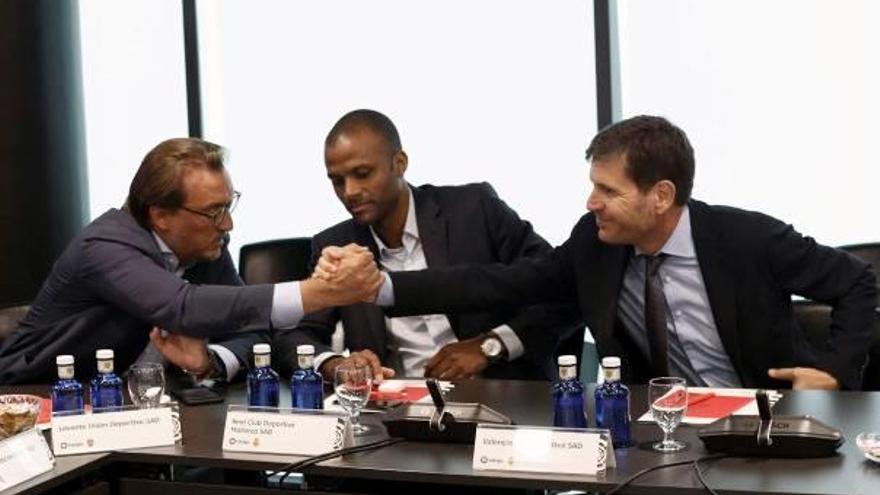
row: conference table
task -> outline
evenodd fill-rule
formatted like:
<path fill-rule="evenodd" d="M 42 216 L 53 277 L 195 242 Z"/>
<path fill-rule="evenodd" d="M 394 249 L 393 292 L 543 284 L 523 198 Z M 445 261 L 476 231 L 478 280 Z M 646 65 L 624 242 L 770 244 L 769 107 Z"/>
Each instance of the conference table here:
<path fill-rule="evenodd" d="M 616 450 L 617 466 L 597 476 L 587 476 L 481 471 L 472 470 L 472 445 L 406 441 L 370 451 L 328 460 L 304 469 L 305 480 L 345 480 L 342 488 L 360 492 L 442 492 L 446 489 L 458 492 L 525 493 L 546 490 L 566 490 L 607 491 L 639 471 L 656 465 L 699 458 L 708 455 L 697 435 L 697 426 L 682 425 L 675 431 L 675 438 L 689 443 L 686 450 L 673 454 L 659 454 L 649 448 L 662 434 L 655 424 L 632 422 L 633 447 Z M 221 447 L 227 405 L 245 403 L 243 385 L 231 386 L 224 404 L 179 407 L 184 440 L 175 446 L 146 448 L 108 453 L 57 457 L 56 469 L 6 491 L 3 495 L 57 492 L 63 487 L 76 486 L 80 493 L 209 493 L 219 495 L 226 493 L 272 493 L 279 489 L 230 483 L 211 485 L 166 477 L 162 480 L 139 478 L 135 474 L 151 467 L 186 466 L 258 473 L 275 470 L 303 458 L 283 455 L 226 452 Z M 701 466 L 707 483 L 719 493 L 838 494 L 880 494 L 880 466 L 865 459 L 855 445 L 855 437 L 862 431 L 880 431 L 880 392 L 784 391 L 784 396 L 773 408 L 774 415 L 810 415 L 842 431 L 846 441 L 834 457 L 807 459 L 747 458 L 730 457 L 705 461 Z M 541 382 L 473 379 L 456 382 L 446 400 L 458 402 L 480 402 L 510 417 L 515 424 L 547 426 L 553 422 L 549 383 Z M 623 494 L 705 493 L 691 464 L 652 471 L 631 484 Z M 372 442 L 387 436 L 381 424 L 381 414 L 366 414 L 361 421 L 374 426 L 373 433 L 356 439 L 360 442 Z M 646 386 L 632 386 L 632 414 L 635 419 L 647 410 Z M 0 393 L 27 392 L 45 395 L 48 387 L 0 387 Z M 283 391 L 282 404 L 289 403 L 289 393 Z M 588 411 L 592 424 L 594 417 L 591 403 Z"/>

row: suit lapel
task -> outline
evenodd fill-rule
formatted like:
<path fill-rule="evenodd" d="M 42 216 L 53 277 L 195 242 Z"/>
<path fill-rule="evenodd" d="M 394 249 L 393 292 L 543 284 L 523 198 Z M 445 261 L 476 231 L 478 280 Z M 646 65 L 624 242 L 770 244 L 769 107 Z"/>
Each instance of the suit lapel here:
<path fill-rule="evenodd" d="M 449 252 L 447 222 L 441 214 L 440 206 L 432 194 L 417 188 L 411 188 L 413 195 L 416 210 L 416 218 L 420 237 L 423 249 L 428 266 L 432 268 L 441 268 L 449 265 Z"/>
<path fill-rule="evenodd" d="M 738 340 L 736 323 L 737 319 L 735 299 L 735 288 L 731 283 L 735 279 L 728 261 L 724 255 L 724 248 L 717 225 L 713 222 L 709 205 L 691 199 L 689 203 L 693 239 L 699 264 L 716 327 L 725 349 L 736 369 L 741 371 L 741 358 Z"/>
<path fill-rule="evenodd" d="M 384 313 L 380 307 L 372 304 L 357 304 L 350 307 L 351 315 L 353 319 L 360 319 L 365 323 L 369 330 L 371 337 L 371 341 L 375 342 L 375 349 L 380 356 L 383 356 L 387 346 L 386 340 L 387 336 L 386 331 Z M 369 248 L 378 264 L 380 259 L 379 249 L 371 232 L 368 226 L 362 225 L 352 221 L 353 229 L 353 242 Z"/>
<path fill-rule="evenodd" d="M 631 246 L 621 247 L 605 245 L 600 257 L 600 270 L 598 274 L 596 290 L 581 297 L 597 297 L 598 301 L 596 318 L 591 330 L 598 345 L 615 342 L 615 322 L 617 318 L 617 310 L 619 297 L 628 260 L 631 256 L 633 251 Z M 607 349 L 607 345 L 603 345 L 602 353 L 615 353 L 618 351 Z"/>

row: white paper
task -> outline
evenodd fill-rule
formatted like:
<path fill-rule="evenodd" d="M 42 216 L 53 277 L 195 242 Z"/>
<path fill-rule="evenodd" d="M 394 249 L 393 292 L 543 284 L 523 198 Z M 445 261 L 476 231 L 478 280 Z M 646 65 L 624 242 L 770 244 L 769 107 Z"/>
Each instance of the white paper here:
<path fill-rule="evenodd" d="M 726 388 L 696 387 L 688 387 L 688 393 L 699 394 L 713 393 L 717 396 L 724 397 L 747 397 L 754 398 L 758 389 Z M 756 400 L 752 400 L 741 408 L 732 413 L 732 415 L 758 415 L 759 413 Z M 721 418 L 704 418 L 687 416 L 687 413 L 681 422 L 685 424 L 709 424 Z M 782 398 L 783 394 L 775 390 L 766 390 L 771 407 L 773 406 Z M 650 409 L 637 420 L 640 422 L 654 422 L 653 417 Z"/>
<path fill-rule="evenodd" d="M 323 411 L 269 410 L 262 411 L 244 410 L 231 406 L 227 413 L 223 441 L 223 450 L 230 451 L 303 455 L 312 456 L 341 449 L 354 443 L 351 428 L 346 416 Z"/>
<path fill-rule="evenodd" d="M 180 437 L 180 426 L 176 411 L 169 407 L 140 409 L 133 408 L 120 411 L 72 415 L 52 416 L 52 441 L 53 451 L 55 456 L 171 445 Z"/>
<path fill-rule="evenodd" d="M 478 425 L 475 439 L 472 466 L 473 470 L 512 471 L 563 474 L 595 475 L 607 467 L 612 467 L 616 465 L 612 446 L 606 430 L 586 430 L 521 426 L 500 426 Z"/>
<path fill-rule="evenodd" d="M 53 469 L 55 461 L 52 453 L 42 434 L 36 429 L 31 429 L 0 441 L 0 491 L 7 489 Z"/>

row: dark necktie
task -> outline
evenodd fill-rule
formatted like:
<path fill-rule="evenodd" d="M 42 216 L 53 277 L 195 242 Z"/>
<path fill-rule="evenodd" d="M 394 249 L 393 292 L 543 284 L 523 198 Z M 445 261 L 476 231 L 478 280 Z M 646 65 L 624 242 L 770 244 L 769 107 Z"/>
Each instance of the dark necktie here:
<path fill-rule="evenodd" d="M 668 376 L 668 340 L 666 314 L 666 302 L 661 281 L 657 273 L 666 256 L 661 254 L 656 256 L 645 255 L 646 264 L 645 277 L 645 305 L 644 309 L 645 325 L 651 361 L 651 368 L 654 376 Z"/>

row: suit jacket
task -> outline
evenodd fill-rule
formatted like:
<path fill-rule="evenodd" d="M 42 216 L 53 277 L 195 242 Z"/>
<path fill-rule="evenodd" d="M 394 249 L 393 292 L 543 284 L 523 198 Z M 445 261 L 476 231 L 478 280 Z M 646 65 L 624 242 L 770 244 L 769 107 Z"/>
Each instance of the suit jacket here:
<path fill-rule="evenodd" d="M 213 337 L 230 332 L 241 331 L 222 342 L 244 363 L 248 363 L 251 342 L 267 340 L 266 336 L 254 332 L 269 329 L 273 286 L 230 287 L 242 285 L 226 248 L 218 260 L 194 264 L 181 278 L 166 270 L 165 261 L 151 233 L 137 224 L 128 212 L 113 209 L 95 220 L 76 236 L 59 258 L 19 327 L 10 334 L 0 348 L 0 384 L 52 382 L 56 376 L 55 355 L 70 354 L 75 356 L 77 376 L 82 379 L 95 373 L 94 354 L 97 348 L 113 348 L 116 370 L 126 370 L 147 346 L 149 329 L 155 326 L 198 337 Z"/>
<path fill-rule="evenodd" d="M 725 349 L 745 387 L 784 387 L 788 384 L 768 378 L 768 367 L 808 366 L 828 371 L 844 388 L 858 388 L 868 345 L 871 339 L 876 291 L 873 273 L 865 263 L 841 251 L 817 244 L 812 238 L 802 236 L 790 226 L 766 215 L 690 200 L 689 205 L 694 243 L 716 326 Z M 610 245 L 599 241 L 595 217 L 588 213 L 579 221 L 568 240 L 548 256 L 531 260 L 522 260 L 510 266 L 466 267 L 440 271 L 391 273 L 395 294 L 394 315 L 443 310 L 472 310 L 503 304 L 556 300 L 574 300 L 594 337 L 601 356 L 617 355 L 623 357 L 625 378 L 638 383 L 650 378 L 648 357 L 641 354 L 627 337 L 617 316 L 617 304 L 627 262 L 633 247 Z M 791 300 L 792 293 L 835 306 L 829 343 L 831 351 L 823 354 L 809 346 L 793 316 Z"/>
<path fill-rule="evenodd" d="M 550 253 L 552 247 L 498 197 L 490 184 L 439 187 L 428 185 L 412 188 L 419 232 L 428 267 L 443 267 L 469 263 L 509 263 L 518 258 Z M 483 374 L 490 377 L 546 379 L 552 371 L 551 359 L 559 339 L 573 331 L 578 324 L 573 307 L 540 305 L 523 309 L 517 306 L 497 307 L 490 311 L 470 312 L 446 312 L 457 339 L 464 340 L 482 334 L 502 324 L 508 324 L 522 341 L 525 351 L 524 356 L 511 362 L 501 362 L 491 365 Z M 355 304 L 314 313 L 306 316 L 295 329 L 278 331 L 274 336 L 276 353 L 282 357 L 280 365 L 287 374 L 296 359 L 296 345 L 313 344 L 318 354 L 329 350 L 330 339 L 337 321 L 342 321 L 345 329 L 345 346 L 352 350 L 371 349 L 385 363 L 389 358 L 388 341 L 384 311 L 373 304 Z M 317 261 L 324 246 L 354 243 L 369 247 L 378 260 L 378 248 L 368 227 L 350 219 L 317 234 L 313 239 L 313 265 Z"/>

